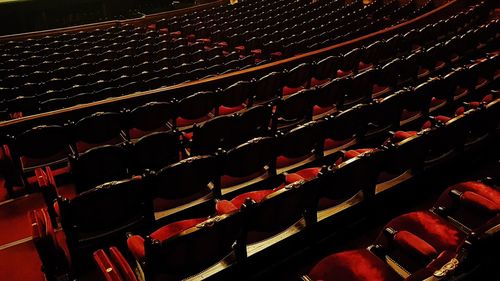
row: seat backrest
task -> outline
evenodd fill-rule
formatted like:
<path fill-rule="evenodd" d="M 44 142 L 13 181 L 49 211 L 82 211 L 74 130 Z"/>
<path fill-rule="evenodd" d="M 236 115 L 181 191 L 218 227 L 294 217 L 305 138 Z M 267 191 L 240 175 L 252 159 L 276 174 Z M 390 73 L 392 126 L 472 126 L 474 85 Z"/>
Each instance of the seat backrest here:
<path fill-rule="evenodd" d="M 311 119 L 313 107 L 312 106 L 312 100 L 314 97 L 312 93 L 315 90 L 311 89 L 304 89 L 299 92 L 283 98 L 278 104 L 275 114 L 275 119 L 277 127 L 288 126 L 297 124 Z"/>
<path fill-rule="evenodd" d="M 320 192 L 323 196 L 334 199 L 346 199 L 360 191 L 363 191 L 365 196 L 374 195 L 377 178 L 381 167 L 380 165 L 383 151 L 376 150 L 369 153 L 362 154 L 362 155 L 348 160 L 337 166 L 334 166 L 332 171 L 324 174 L 320 177 L 321 181 L 321 187 Z"/>
<path fill-rule="evenodd" d="M 208 187 L 210 183 L 214 184 L 219 175 L 218 171 L 219 171 L 217 160 L 214 156 L 194 156 L 165 167 L 158 171 L 153 181 L 153 197 L 157 198 L 172 199 L 178 199 L 204 191 L 209 191 Z M 213 188 L 217 188 L 215 185 Z"/>
<path fill-rule="evenodd" d="M 274 158 L 276 154 L 276 139 L 272 137 L 257 137 L 228 151 L 225 156 L 223 162 L 223 175 L 228 175 L 234 177 L 245 177 L 262 170 L 266 166 L 268 166 L 272 174 L 275 167 Z"/>
<path fill-rule="evenodd" d="M 309 80 L 312 68 L 312 65 L 308 63 L 302 63 L 286 72 L 285 86 L 292 88 L 294 88 L 302 86 Z"/>
<path fill-rule="evenodd" d="M 97 112 L 81 119 L 77 122 L 75 124 L 73 128 L 73 135 L 76 141 L 81 141 L 92 144 L 99 144 L 120 136 L 123 126 L 123 117 L 120 113 L 112 112 Z"/>
<path fill-rule="evenodd" d="M 289 158 L 295 158 L 308 155 L 313 152 L 317 152 L 318 147 L 322 138 L 322 137 L 319 133 L 319 125 L 317 121 L 312 121 L 305 124 L 299 126 L 293 129 L 288 132 L 283 134 L 278 137 L 278 145 L 279 143 L 278 155 L 283 156 Z"/>
<path fill-rule="evenodd" d="M 129 127 L 138 129 L 144 131 L 152 131 L 166 126 L 167 123 L 171 121 L 175 113 L 173 104 L 165 102 L 150 102 L 143 105 L 137 107 L 130 111 L 129 116 Z"/>
<path fill-rule="evenodd" d="M 219 95 L 220 105 L 228 107 L 235 107 L 240 105 L 246 102 L 252 97 L 250 97 L 252 90 L 251 83 L 247 81 L 238 81 L 221 91 Z"/>
<path fill-rule="evenodd" d="M 241 213 L 237 212 L 229 215 L 225 215 L 214 217 L 193 227 L 188 229 L 177 235 L 159 243 L 146 239 L 145 246 L 145 251 L 149 270 L 146 274 L 150 276 L 158 274 L 163 276 L 169 275 L 169 280 L 180 280 L 190 275 L 197 273 L 222 259 L 233 252 L 233 244 L 240 239 L 242 231 L 242 220 Z"/>
<path fill-rule="evenodd" d="M 73 156 L 69 157 L 71 168 L 71 172 L 74 177 L 76 188 L 78 193 L 88 190 L 106 182 L 114 180 L 120 180 L 129 177 L 129 169 L 130 165 L 129 156 L 126 150 L 120 146 L 114 145 L 105 145 L 89 149 L 89 150 L 77 156 Z"/>
<path fill-rule="evenodd" d="M 26 156 L 32 158 L 42 158 L 49 157 L 64 151 L 69 152 L 68 147 L 70 143 L 70 137 L 69 132 L 66 127 L 57 125 L 40 125 L 27 130 L 16 136 L 11 148 L 11 153 L 17 157 Z"/>
<path fill-rule="evenodd" d="M 429 148 L 429 139 L 426 131 L 421 131 L 416 135 L 403 140 L 399 142 L 388 148 L 385 159 L 384 164 L 387 165 L 386 168 L 389 172 L 396 174 L 397 173 L 403 172 L 408 169 L 417 168 L 417 169 L 421 167 L 426 155 Z"/>
<path fill-rule="evenodd" d="M 313 77 L 318 80 L 323 80 L 328 78 L 335 77 L 336 73 L 340 66 L 340 60 L 338 57 L 334 56 L 330 56 L 328 57 L 323 59 L 315 63 Z"/>
<path fill-rule="evenodd" d="M 283 84 L 282 79 L 282 73 L 278 72 L 273 72 L 264 76 L 257 80 L 253 83 L 253 87 L 254 91 L 253 90 L 254 99 L 255 103 L 265 103 L 271 101 L 275 99 L 281 95 L 281 89 Z"/>
<path fill-rule="evenodd" d="M 152 133 L 140 138 L 133 144 L 132 151 L 132 163 L 136 172 L 140 173 L 146 169 L 154 170 L 158 170 L 168 165 L 179 161 L 179 155 L 181 147 L 178 133 L 170 131 L 167 132 L 158 132 Z"/>
<path fill-rule="evenodd" d="M 267 196 L 253 208 L 248 210 L 250 221 L 250 230 L 272 233 L 286 229 L 296 222 L 303 218 L 306 211 L 310 211 L 313 206 L 314 194 L 316 189 L 313 181 L 301 181 L 290 184 L 272 193 Z"/>
<path fill-rule="evenodd" d="M 368 121 L 368 111 L 370 107 L 369 105 L 361 104 L 349 109 L 341 112 L 335 115 L 328 117 L 321 121 L 320 129 L 322 134 L 324 138 L 330 138 L 334 140 L 345 140 L 353 137 L 354 136 L 359 136 L 359 134 L 363 132 L 366 127 Z"/>
<path fill-rule="evenodd" d="M 215 153 L 218 148 L 226 149 L 231 148 L 234 144 L 232 141 L 235 130 L 237 130 L 237 116 L 225 116 L 218 116 L 199 125 L 195 124 L 193 127 L 193 134 L 191 144 L 191 153 L 194 155 L 201 155 Z"/>
<path fill-rule="evenodd" d="M 67 238 L 68 246 L 73 254 L 80 254 L 75 247 L 84 246 L 89 247 L 101 245 L 97 241 L 105 241 L 109 239 L 120 237 L 124 237 L 126 232 L 135 231 L 143 231 L 149 228 L 154 219 L 151 205 L 148 200 L 148 196 L 141 177 L 135 177 L 135 178 L 119 181 L 108 182 L 80 194 L 72 200 L 59 199 L 62 226 Z"/>
<path fill-rule="evenodd" d="M 247 141 L 255 137 L 262 136 L 266 136 L 270 134 L 273 107 L 270 105 L 258 105 L 251 108 L 243 112 L 239 113 L 237 120 L 237 131 L 233 134 L 232 139 L 232 143 L 237 145 Z"/>
<path fill-rule="evenodd" d="M 195 119 L 200 118 L 206 115 L 215 109 L 216 103 L 216 93 L 211 91 L 207 91 L 203 92 L 199 92 L 182 99 L 176 106 L 177 108 L 177 116 L 187 119 Z"/>

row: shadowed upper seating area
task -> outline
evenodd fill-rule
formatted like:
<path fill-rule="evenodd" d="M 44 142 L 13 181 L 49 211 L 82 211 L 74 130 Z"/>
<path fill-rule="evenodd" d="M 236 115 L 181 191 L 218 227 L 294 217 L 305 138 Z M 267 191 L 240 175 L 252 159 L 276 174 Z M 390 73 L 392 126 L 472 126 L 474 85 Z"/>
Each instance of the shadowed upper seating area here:
<path fill-rule="evenodd" d="M 476 280 L 499 273 L 490 265 L 497 259 L 499 139 L 499 14 L 495 1 L 456 0 L 452 1 L 270 1 L 250 0 L 228 3 L 224 1 L 196 5 L 190 8 L 99 24 L 0 37 L 0 116 L 0 175 L 8 200 L 0 206 L 8 211 L 13 227 L 21 224 L 16 207 L 29 215 L 23 219 L 32 236 L 15 241 L 25 230 L 6 232 L 5 245 L 0 245 L 0 261 L 13 255 L 5 250 L 28 245 L 37 262 L 29 262 L 30 266 L 40 266 L 46 280 L 437 280 Z"/>

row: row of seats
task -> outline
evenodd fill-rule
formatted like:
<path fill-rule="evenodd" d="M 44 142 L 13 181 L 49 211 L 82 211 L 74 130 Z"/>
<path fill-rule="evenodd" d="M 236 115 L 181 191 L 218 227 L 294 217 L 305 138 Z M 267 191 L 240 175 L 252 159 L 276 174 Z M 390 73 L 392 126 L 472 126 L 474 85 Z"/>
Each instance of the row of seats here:
<path fill-rule="evenodd" d="M 500 195 L 497 184 L 488 178 L 485 182 L 475 182 L 471 181 L 456 184 L 446 189 L 431 209 L 412 212 L 398 216 L 387 223 L 372 245 L 365 249 L 357 249 L 333 254 L 319 261 L 302 280 L 322 280 L 327 281 L 346 280 L 434 280 L 429 278 L 451 279 L 455 276 L 465 276 L 481 263 L 496 256 L 495 246 L 498 239 L 498 217 L 500 205 Z M 96 252 L 96 258 L 102 271 L 102 261 L 109 261 L 111 266 L 128 268 L 126 263 L 111 262 L 105 252 Z M 121 280 L 129 280 L 129 275 L 124 274 Z M 119 251 L 115 248 L 116 252 L 119 256 Z"/>
<path fill-rule="evenodd" d="M 155 280 L 155 275 L 172 274 L 176 277 L 190 275 L 218 261 L 235 249 L 239 259 L 254 254 L 260 242 L 295 224 L 296 233 L 316 222 L 334 217 L 340 212 L 371 200 L 373 194 L 377 194 L 386 190 L 386 184 L 401 175 L 418 168 L 424 161 L 430 163 L 431 159 L 442 159 L 442 155 L 448 155 L 448 150 L 463 145 L 464 136 L 468 131 L 468 123 L 475 119 L 476 114 L 493 111 L 498 114 L 498 106 L 487 105 L 486 109 L 473 109 L 444 124 L 438 124 L 406 139 L 400 140 L 396 133 L 378 149 L 366 151 L 347 151 L 341 159 L 323 162 L 326 166 L 313 166 L 288 174 L 283 184 L 272 188 L 269 184 L 261 186 L 267 189 L 247 189 L 238 195 L 229 194 L 216 204 L 216 212 L 219 217 L 209 219 L 205 225 L 206 218 L 202 217 L 169 224 L 154 232 L 146 239 L 132 235 L 127 242 L 130 251 L 142 267 L 147 279 Z M 123 240 L 118 233 L 133 229 L 137 233 L 148 233 L 146 229 L 139 230 L 147 218 L 152 219 L 152 214 L 147 215 L 144 207 L 153 205 L 147 202 L 147 195 L 135 192 L 133 197 L 124 190 L 139 192 L 141 184 L 147 178 L 135 177 L 129 180 L 108 183 L 84 193 L 71 200 L 59 199 L 61 221 L 68 249 L 61 252 L 71 258 L 72 266 L 77 267 L 84 252 L 89 253 L 89 243 L 82 244 L 81 239 L 90 240 L 89 236 L 80 236 L 86 233 L 96 233 L 97 229 L 105 228 L 109 232 L 109 221 L 117 222 L 116 231 L 106 238 Z M 234 241 L 239 240 L 241 218 L 235 219 L 247 209 L 251 212 L 246 243 L 235 248 L 230 248 Z M 178 256 L 185 252 L 187 245 L 197 245 L 190 253 L 196 253 L 195 258 L 190 255 L 183 259 Z M 226 237 L 227 241 L 207 250 L 205 241 L 221 241 L 221 237 Z M 118 227 L 119 221 L 130 223 L 130 216 L 141 218 L 125 229 Z M 77 210 L 87 209 L 81 204 L 91 204 L 98 213 L 87 212 L 81 213 Z M 103 196 L 107 198 L 135 198 L 134 202 L 127 200 L 102 200 Z M 445 150 L 436 151 L 436 144 L 448 144 Z M 476 123 L 475 126 L 486 126 L 488 133 L 493 129 L 488 124 Z M 101 208 L 95 207 L 105 203 L 108 211 L 104 215 Z M 220 239 L 212 240 L 204 235 L 217 235 Z M 181 233 L 188 238 L 171 240 Z M 129 217 L 124 217 L 123 210 L 130 210 Z M 51 224 L 47 221 L 41 225 L 49 228 Z M 120 219 L 110 219 L 120 212 Z M 56 242 L 58 247 L 64 248 L 63 242 Z M 273 219 L 269 220 L 269 212 L 273 212 Z M 183 232 L 191 228 L 201 230 Z M 94 239 L 105 239 L 98 234 Z M 311 214 L 305 217 L 301 222 L 302 214 Z M 160 250 L 167 246 L 168 251 Z M 91 218 L 97 215 L 99 220 Z M 273 245 L 268 240 L 266 245 Z M 202 231 L 206 227 L 210 230 Z"/>
<path fill-rule="evenodd" d="M 385 40 L 377 41 L 361 50 L 355 50 L 340 58 L 331 58 L 318 63 L 318 67 L 310 75 L 314 76 L 311 85 L 314 86 L 328 78 L 335 77 L 334 68 L 341 69 L 343 73 L 351 71 L 357 71 L 359 62 L 361 68 L 377 63 L 382 59 L 384 60 L 390 57 L 391 54 L 386 51 L 395 48 L 401 49 L 407 52 L 410 43 L 423 45 L 430 40 L 429 34 L 435 31 L 443 30 L 447 30 L 446 27 L 452 27 L 456 30 L 457 24 L 463 25 L 461 18 L 477 17 L 477 7 L 468 11 L 433 25 L 429 25 L 423 29 L 411 31 L 404 35 L 397 35 Z M 56 92 L 51 92 L 49 96 L 54 97 L 40 104 L 37 98 L 29 97 L 18 98 L 4 103 L 4 110 L 2 115 L 8 118 L 15 116 L 29 115 L 38 111 L 40 107 L 43 111 L 56 109 L 69 106 L 78 103 L 85 103 L 116 95 L 116 91 L 121 93 L 120 89 L 108 87 L 102 82 L 94 85 L 89 85 L 89 87 L 105 88 L 94 95 L 91 89 L 84 89 L 88 86 L 77 86 L 63 91 L 62 97 Z M 149 79 L 147 84 L 153 85 L 154 87 L 162 85 L 163 81 L 173 80 L 182 78 L 182 75 L 175 74 L 164 78 L 154 77 Z M 298 81 L 302 82 L 308 70 L 307 69 L 299 71 L 296 69 L 298 73 L 286 79 L 285 84 L 291 84 L 295 87 L 300 84 L 294 81 Z M 138 83 L 137 82 L 127 83 L 128 79 L 124 76 L 124 79 L 119 79 L 118 83 L 123 83 L 123 87 L 136 90 L 142 87 L 146 83 L 142 82 Z M 463 42 L 475 42 L 470 40 L 472 35 L 471 33 L 465 38 L 452 40 L 447 49 L 458 46 L 465 46 Z M 490 34 L 497 22 L 492 22 L 489 26 L 474 34 Z M 268 83 L 264 83 L 262 89 L 256 88 L 260 92 L 267 94 L 266 88 Z M 244 58 L 235 61 L 244 65 L 248 58 Z M 424 63 L 428 56 L 419 56 Z M 77 94 L 80 92 L 88 92 L 90 93 Z M 268 79 L 272 83 L 275 79 Z M 64 97 L 68 91 L 68 97 Z M 143 75 L 149 75 L 147 72 Z"/>
<path fill-rule="evenodd" d="M 118 95 L 123 95 L 142 90 L 154 89 L 159 87 L 202 78 L 212 75 L 250 67 L 256 62 L 262 63 L 262 52 L 270 49 L 257 42 L 253 42 L 242 37 L 241 41 L 249 43 L 247 47 L 238 45 L 232 52 L 227 52 L 226 42 L 221 42 L 217 47 L 209 47 L 203 42 L 181 44 L 173 49 L 164 49 L 158 50 L 153 47 L 155 52 L 146 51 L 134 56 L 136 52 L 129 47 L 124 49 L 127 53 L 122 54 L 115 51 L 109 50 L 97 55 L 89 54 L 77 58 L 81 60 L 89 60 L 96 63 L 85 62 L 74 67 L 70 67 L 49 61 L 42 62 L 42 66 L 35 66 L 37 71 L 33 72 L 27 64 L 23 69 L 30 75 L 14 74 L 8 70 L 11 75 L 2 80 L 3 86 L 1 90 L 3 96 L 6 101 L 6 108 L 12 113 L 16 112 L 16 105 L 20 103 L 32 105 L 24 113 L 28 114 L 55 109 L 59 105 L 68 105 L 99 100 Z M 295 29 L 288 30 L 286 34 L 277 33 L 272 36 L 284 38 L 273 43 L 277 49 L 268 53 L 281 55 L 278 57 L 289 56 L 306 50 L 298 46 L 312 45 L 325 39 L 332 38 L 336 40 L 347 40 L 346 34 L 351 37 L 367 32 L 367 28 L 374 28 L 372 23 L 359 26 L 351 23 L 342 27 L 332 28 L 324 26 L 329 32 L 322 32 L 318 29 L 313 32 L 304 32 L 299 36 L 294 36 Z M 349 15 L 354 18 L 366 18 L 358 12 Z M 66 64 L 74 64 L 70 58 L 64 58 Z M 146 44 L 140 44 L 142 49 L 154 45 Z M 363 8 L 361 13 L 369 13 L 369 8 Z M 259 37 L 255 41 L 264 42 L 268 40 Z M 356 34 L 351 34 L 347 31 L 356 29 Z M 19 93 L 23 95 L 20 99 L 14 99 Z M 127 66 L 131 63 L 137 64 L 133 67 Z M 55 69 L 48 72 L 43 69 Z M 78 50 L 72 50 L 78 54 Z"/>
<path fill-rule="evenodd" d="M 174 107 L 167 103 L 150 103 L 135 109 L 125 116 L 115 113 L 98 113 L 83 119 L 71 128 L 75 133 L 62 126 L 42 126 L 27 131 L 19 136 L 5 149 L 14 161 L 15 166 L 24 180 L 25 185 L 30 185 L 30 179 L 24 176 L 32 172 L 34 168 L 51 163 L 64 163 L 68 152 L 68 143 L 72 143 L 73 155 L 77 155 L 92 147 L 105 143 L 120 143 L 128 139 L 135 140 L 155 130 L 167 130 L 173 126 L 167 124 L 177 119 L 167 113 Z M 372 132 L 378 126 L 379 131 L 404 125 L 406 121 L 397 122 L 400 118 L 409 120 L 420 119 L 428 114 L 460 101 L 468 96 L 473 97 L 472 93 L 495 79 L 491 67 L 498 57 L 494 56 L 466 68 L 459 68 L 441 78 L 434 78 L 413 89 L 407 89 L 377 102 L 366 108 L 343 113 L 330 120 L 322 131 L 327 132 L 324 137 L 339 141 L 354 135 L 363 136 L 355 125 L 346 132 L 341 121 L 358 119 L 356 124 L 366 124 L 364 120 L 372 123 Z M 323 101 L 322 107 L 342 109 L 338 101 L 344 99 L 337 93 L 343 93 L 340 82 L 350 75 L 334 80 L 318 88 L 303 90 L 276 103 L 275 113 L 271 114 L 271 106 L 259 106 L 240 113 L 236 116 L 220 116 L 201 125 L 195 125 L 193 133 L 184 133 L 184 148 L 191 150 L 186 155 L 195 155 L 212 153 L 219 147 L 228 149 L 253 137 L 271 135 L 277 128 L 283 131 L 310 120 L 313 112 L 323 114 L 326 110 L 319 110 L 317 105 L 313 107 L 311 100 Z M 168 136 L 145 137 L 137 146 L 146 147 L 148 143 L 158 144 L 157 148 L 165 147 L 165 155 L 175 155 L 180 146 L 175 140 L 175 133 Z M 210 103 L 215 99 L 207 93 L 201 93 L 186 100 L 207 105 L 203 112 L 214 110 Z M 239 103 L 248 98 L 243 90 L 250 88 L 244 83 L 240 82 L 225 90 L 223 94 L 240 93 Z M 33 139 L 45 139 L 40 148 L 31 144 Z M 377 107 L 387 114 L 381 116 L 370 114 Z M 360 77 L 374 74 L 372 69 L 356 75 Z M 228 107 L 220 106 L 219 110 L 231 113 Z M 169 145 L 177 143 L 170 148 L 160 145 L 161 141 Z M 355 80 L 358 85 L 370 80 L 364 79 L 359 81 Z M 336 146 L 325 142 L 326 151 L 330 150 L 329 146 Z M 406 111 L 405 118 L 400 116 L 404 107 Z M 181 108 L 191 109 L 190 102 Z M 51 143 L 51 149 L 47 149 L 45 143 Z M 202 102 L 197 96 L 207 97 Z M 370 100 L 369 96 L 357 101 Z M 325 106 L 324 100 L 332 102 Z M 240 105 L 235 110 L 245 109 Z M 89 155 L 100 155 L 96 151 Z M 127 119 L 128 126 L 122 126 Z M 141 147 L 142 153 L 148 151 Z M 234 102 L 234 98 L 225 99 Z M 302 65 L 298 69 L 306 67 Z"/>

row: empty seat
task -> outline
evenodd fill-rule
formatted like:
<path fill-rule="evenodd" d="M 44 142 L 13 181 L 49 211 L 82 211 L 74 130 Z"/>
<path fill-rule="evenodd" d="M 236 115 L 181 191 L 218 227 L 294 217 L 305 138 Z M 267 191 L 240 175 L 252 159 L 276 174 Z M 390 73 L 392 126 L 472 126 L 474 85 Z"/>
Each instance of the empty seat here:
<path fill-rule="evenodd" d="M 209 91 L 207 92 L 199 92 L 184 98 L 176 104 L 176 113 L 177 117 L 175 119 L 174 125 L 181 130 L 191 128 L 194 124 L 203 122 L 213 117 L 217 106 L 217 96 L 216 92 Z"/>
<path fill-rule="evenodd" d="M 177 132 L 167 131 L 169 132 L 155 132 L 139 138 L 131 147 L 131 163 L 136 174 L 140 174 L 146 170 L 146 169 L 156 171 L 164 167 L 180 160 L 181 148 L 180 137 Z"/>
<path fill-rule="evenodd" d="M 218 178 L 219 174 L 216 157 L 210 156 L 195 156 L 183 160 L 165 167 L 159 170 L 154 177 L 150 191 L 152 195 L 154 208 L 157 218 L 163 217 L 211 199 L 214 194 L 220 194 L 218 183 Z"/>
<path fill-rule="evenodd" d="M 159 278 L 170 280 L 179 280 L 196 274 L 212 265 L 221 262 L 228 264 L 232 264 L 246 256 L 244 248 L 245 244 L 241 239 L 242 223 L 241 213 L 218 216 L 208 219 L 204 217 L 179 221 L 168 224 L 153 232 L 145 239 L 138 235 L 131 236 L 127 242 L 129 248 L 136 260 L 144 264 L 143 268 L 146 280 L 155 280 Z M 235 252 L 235 256 L 229 255 Z"/>
<path fill-rule="evenodd" d="M 128 135 L 130 139 L 137 139 L 149 133 L 156 131 L 163 131 L 171 129 L 168 124 L 173 122 L 172 121 L 175 115 L 174 106 L 172 103 L 160 102 L 150 102 L 133 109 L 128 115 L 128 122 L 129 126 Z"/>
<path fill-rule="evenodd" d="M 105 145 L 89 149 L 85 152 L 78 155 L 70 155 L 69 159 L 71 171 L 75 182 L 77 192 L 80 193 L 95 187 L 100 184 L 114 180 L 120 180 L 130 177 L 130 161 L 128 152 L 120 146 L 116 145 Z"/>
<path fill-rule="evenodd" d="M 120 113 L 110 112 L 97 112 L 81 119 L 74 124 L 71 129 L 75 144 L 75 154 L 81 153 L 93 147 L 105 144 L 118 144 L 125 141 L 125 134 L 122 129 L 124 126 L 124 121 L 123 117 Z"/>

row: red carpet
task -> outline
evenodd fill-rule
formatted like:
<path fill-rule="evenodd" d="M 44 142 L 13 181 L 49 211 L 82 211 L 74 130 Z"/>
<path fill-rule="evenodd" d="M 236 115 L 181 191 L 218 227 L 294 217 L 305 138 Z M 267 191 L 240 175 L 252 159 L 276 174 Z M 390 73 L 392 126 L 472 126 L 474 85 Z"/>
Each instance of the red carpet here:
<path fill-rule="evenodd" d="M 3 178 L 0 178 L 0 203 L 8 199 L 9 199 L 8 196 L 6 188 L 4 187 L 5 181 Z"/>
<path fill-rule="evenodd" d="M 44 279 L 41 269 L 41 263 L 38 257 L 36 250 L 32 241 L 29 241 L 0 251 L 0 279 L 3 281 L 43 281 Z"/>
<path fill-rule="evenodd" d="M 44 207 L 43 197 L 42 197 L 41 193 L 34 193 L 26 197 L 22 197 L 0 206 L 0 245 L 2 245 L 26 238 L 31 236 L 31 227 L 27 217 L 28 210 Z"/>

